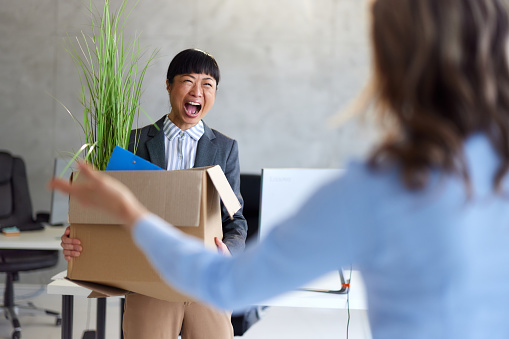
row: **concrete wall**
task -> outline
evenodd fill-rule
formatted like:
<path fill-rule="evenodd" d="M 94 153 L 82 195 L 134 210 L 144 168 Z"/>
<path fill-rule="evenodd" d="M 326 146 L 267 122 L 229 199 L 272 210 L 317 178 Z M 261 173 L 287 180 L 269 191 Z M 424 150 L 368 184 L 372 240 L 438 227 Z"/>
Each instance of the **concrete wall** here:
<path fill-rule="evenodd" d="M 158 59 L 153 63 L 146 76 L 142 106 L 152 119 L 156 120 L 170 110 L 165 85 L 165 76 L 168 63 L 176 53 L 186 48 L 195 47 L 208 51 L 217 58 L 222 74 L 215 105 L 205 120 L 209 125 L 238 140 L 242 172 L 250 173 L 259 172 L 262 168 L 289 167 L 333 168 L 342 166 L 349 157 L 365 153 L 373 141 L 374 133 L 361 127 L 355 120 L 338 129 L 330 129 L 327 119 L 347 105 L 367 80 L 370 65 L 367 0 L 261 0 L 251 1 L 229 0 L 140 0 L 127 29 L 128 36 L 140 31 L 140 44 L 149 49 L 159 49 Z M 0 149 L 6 149 L 26 159 L 34 210 L 50 209 L 50 193 L 44 188 L 52 173 L 54 159 L 79 148 L 82 142 L 79 130 L 58 100 L 78 116 L 82 113 L 78 99 L 80 88 L 78 74 L 65 48 L 66 33 L 73 39 L 82 32 L 90 32 L 88 1 L 68 0 L 0 0 Z M 102 10 L 102 1 L 93 0 L 93 4 Z M 149 122 L 141 115 L 140 126 Z M 111 2 L 115 8 L 121 2 L 116 0 Z"/>

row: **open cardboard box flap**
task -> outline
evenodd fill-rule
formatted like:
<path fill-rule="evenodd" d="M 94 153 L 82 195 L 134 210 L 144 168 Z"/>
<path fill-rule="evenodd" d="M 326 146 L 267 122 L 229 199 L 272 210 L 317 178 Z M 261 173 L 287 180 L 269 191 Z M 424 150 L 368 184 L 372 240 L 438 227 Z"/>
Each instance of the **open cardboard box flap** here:
<path fill-rule="evenodd" d="M 211 167 L 206 170 L 222 201 L 229 214 L 232 220 L 234 214 L 241 208 L 240 202 L 233 191 L 220 167 L 216 165 Z"/>

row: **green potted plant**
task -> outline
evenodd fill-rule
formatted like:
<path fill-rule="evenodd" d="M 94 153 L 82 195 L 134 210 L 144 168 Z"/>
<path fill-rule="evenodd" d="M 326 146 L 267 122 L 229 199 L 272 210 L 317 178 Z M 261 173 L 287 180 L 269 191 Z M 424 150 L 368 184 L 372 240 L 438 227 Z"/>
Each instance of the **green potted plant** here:
<path fill-rule="evenodd" d="M 155 57 L 158 51 L 153 51 L 145 62 L 140 61 L 146 53 L 139 48 L 139 34 L 135 35 L 134 39 L 126 41 L 124 34 L 127 20 L 135 6 L 127 12 L 126 6 L 127 0 L 122 1 L 119 9 L 113 12 L 110 8 L 110 0 L 105 0 L 102 14 L 90 7 L 91 27 L 92 31 L 89 36 L 82 32 L 81 38 L 77 37 L 75 41 L 68 37 L 66 48 L 71 56 L 78 71 L 81 85 L 81 91 L 80 100 L 82 104 L 83 124 L 67 109 L 69 113 L 83 131 L 84 141 L 83 145 L 78 152 L 73 153 L 73 159 L 69 162 L 68 167 L 81 154 L 85 154 L 84 158 L 100 171 L 105 169 L 114 147 L 118 146 L 127 149 L 133 122 L 139 115 L 143 79 L 150 63 Z"/>

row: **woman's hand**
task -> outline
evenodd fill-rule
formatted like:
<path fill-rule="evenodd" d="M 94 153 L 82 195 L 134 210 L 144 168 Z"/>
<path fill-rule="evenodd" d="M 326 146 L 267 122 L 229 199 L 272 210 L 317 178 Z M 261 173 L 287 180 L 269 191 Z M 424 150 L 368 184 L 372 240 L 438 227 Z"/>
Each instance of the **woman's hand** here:
<path fill-rule="evenodd" d="M 220 253 L 226 256 L 231 256 L 231 253 L 226 245 L 217 237 L 215 237 L 214 240 L 219 253 Z"/>
<path fill-rule="evenodd" d="M 81 254 L 82 248 L 81 243 L 79 239 L 71 238 L 69 237 L 70 233 L 70 226 L 68 226 L 65 231 L 61 238 L 62 242 L 61 241 L 61 246 L 63 250 L 64 257 L 66 261 L 70 261 L 72 257 L 77 257 Z"/>
<path fill-rule="evenodd" d="M 78 182 L 71 182 L 64 180 L 55 178 L 50 181 L 49 185 L 50 189 L 54 189 L 68 194 L 84 205 L 91 206 L 109 213 L 120 219 L 125 226 L 130 230 L 138 219 L 149 212 L 137 199 L 127 187 L 117 180 L 92 169 L 92 167 L 84 163 L 79 163 L 78 166 L 80 173 L 85 179 Z"/>

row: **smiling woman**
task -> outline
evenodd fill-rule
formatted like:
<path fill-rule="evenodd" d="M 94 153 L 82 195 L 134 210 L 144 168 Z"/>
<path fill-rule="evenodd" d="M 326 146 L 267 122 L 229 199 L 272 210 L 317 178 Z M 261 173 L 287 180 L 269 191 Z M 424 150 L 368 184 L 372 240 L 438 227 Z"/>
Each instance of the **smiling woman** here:
<path fill-rule="evenodd" d="M 243 202 L 240 193 L 240 169 L 237 142 L 223 134 L 207 126 L 202 120 L 214 105 L 216 91 L 219 80 L 219 68 L 214 58 L 208 53 L 195 49 L 187 49 L 176 55 L 170 63 L 168 70 L 166 83 L 171 105 L 171 112 L 152 124 L 130 132 L 129 151 L 136 151 L 137 155 L 164 169 L 177 170 L 208 166 L 219 165 L 226 176 L 229 183 L 243 206 Z M 233 330 L 229 312 L 218 311 L 200 303 L 168 302 L 136 294 L 131 294 L 126 297 L 123 327 L 124 339 L 151 338 L 156 339 L 177 338 L 180 332 L 183 339 L 233 339 Z M 230 219 L 223 204 L 221 204 L 223 238 L 210 239 L 215 241 L 219 253 L 226 255 L 237 254 L 243 251 L 247 232 L 247 223 L 242 214 L 242 208 Z M 69 238 L 69 229 L 62 237 L 63 249 L 67 260 L 80 255 L 83 249 L 78 239 Z"/>

